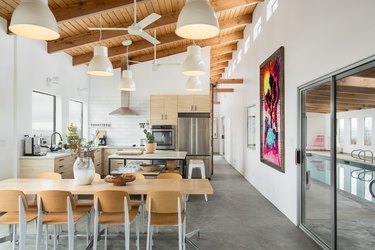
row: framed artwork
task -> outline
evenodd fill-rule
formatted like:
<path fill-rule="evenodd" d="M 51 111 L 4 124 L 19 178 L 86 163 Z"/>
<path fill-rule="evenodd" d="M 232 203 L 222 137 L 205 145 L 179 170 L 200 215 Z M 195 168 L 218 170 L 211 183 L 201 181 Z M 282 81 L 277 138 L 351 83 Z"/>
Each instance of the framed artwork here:
<path fill-rule="evenodd" d="M 282 172 L 285 172 L 284 157 L 284 47 L 281 47 L 260 66 L 260 157 L 262 162 Z"/>
<path fill-rule="evenodd" d="M 247 109 L 247 147 L 253 149 L 255 149 L 256 145 L 256 138 L 255 140 L 256 132 L 256 114 L 255 116 L 256 109 L 255 111 L 256 107 L 254 104 L 253 106 L 249 106 Z"/>

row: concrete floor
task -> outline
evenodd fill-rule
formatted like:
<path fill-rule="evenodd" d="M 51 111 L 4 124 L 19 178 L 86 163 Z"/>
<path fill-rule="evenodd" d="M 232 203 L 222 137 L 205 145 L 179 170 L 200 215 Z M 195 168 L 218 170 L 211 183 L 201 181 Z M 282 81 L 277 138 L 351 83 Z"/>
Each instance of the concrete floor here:
<path fill-rule="evenodd" d="M 257 250 L 265 249 L 270 250 L 299 250 L 320 249 L 314 241 L 312 240 L 293 224 L 267 200 L 237 172 L 229 165 L 218 156 L 215 156 L 215 172 L 211 182 L 213 186 L 215 194 L 209 197 L 209 201 L 206 203 L 203 196 L 190 196 L 188 204 L 187 231 L 199 228 L 202 230 L 200 239 L 194 237 L 193 239 L 201 249 L 230 250 L 252 249 Z M 154 245 L 153 249 L 178 249 L 177 235 L 173 229 L 165 230 L 164 229 L 154 236 Z M 123 249 L 124 245 L 124 241 L 120 240 L 108 240 L 108 249 Z M 84 249 L 86 240 L 76 240 L 75 249 Z M 27 249 L 34 249 L 35 240 L 31 236 L 27 243 Z M 8 242 L 0 244 L 0 249 L 11 249 L 11 243 Z M 67 249 L 67 238 L 61 241 L 59 249 Z M 146 242 L 145 236 L 141 236 L 141 249 L 145 249 Z M 0 226 L 0 234 L 3 235 L 7 232 L 7 227 Z M 85 224 L 84 220 L 78 228 L 78 232 L 83 232 Z M 29 225 L 30 233 L 34 232 L 34 224 Z M 103 241 L 99 241 L 99 249 L 103 249 Z M 132 239 L 131 245 L 131 249 L 135 249 L 135 243 Z M 49 247 L 52 249 L 52 240 Z M 192 249 L 188 245 L 186 249 Z"/>

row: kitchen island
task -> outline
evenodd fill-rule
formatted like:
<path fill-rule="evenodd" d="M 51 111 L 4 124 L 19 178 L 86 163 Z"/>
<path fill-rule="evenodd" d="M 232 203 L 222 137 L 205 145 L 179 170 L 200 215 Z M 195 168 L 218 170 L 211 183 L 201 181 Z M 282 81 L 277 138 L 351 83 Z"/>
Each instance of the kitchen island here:
<path fill-rule="evenodd" d="M 152 154 L 148 154 L 144 153 L 139 155 L 127 155 L 113 154 L 108 156 L 108 173 L 111 173 L 111 161 L 114 160 L 121 160 L 124 162 L 124 166 L 126 165 L 126 161 L 129 160 L 149 161 L 156 160 L 169 160 L 180 161 L 182 162 L 183 170 L 183 174 L 185 177 L 186 170 L 185 168 L 186 164 L 186 160 L 187 152 L 185 151 L 177 151 L 161 150 L 157 150 Z"/>

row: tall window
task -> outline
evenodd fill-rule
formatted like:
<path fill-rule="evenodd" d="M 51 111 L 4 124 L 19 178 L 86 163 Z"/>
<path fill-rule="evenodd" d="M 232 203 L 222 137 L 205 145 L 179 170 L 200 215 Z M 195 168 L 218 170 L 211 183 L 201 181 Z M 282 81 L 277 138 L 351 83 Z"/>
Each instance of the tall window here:
<path fill-rule="evenodd" d="M 350 138 L 351 144 L 355 145 L 356 143 L 357 145 L 357 132 L 358 134 L 357 125 L 357 118 L 351 118 L 351 128 L 350 132 L 351 130 Z"/>
<path fill-rule="evenodd" d="M 41 136 L 45 137 L 48 143 L 50 143 L 50 136 L 56 129 L 56 97 L 52 95 L 34 91 L 32 93 L 32 135 Z"/>
<path fill-rule="evenodd" d="M 345 120 L 343 119 L 339 119 L 337 124 L 338 128 L 337 127 L 338 141 L 340 143 L 344 143 L 344 139 L 345 127 L 345 122 L 344 124 Z"/>
<path fill-rule="evenodd" d="M 268 4 L 267 5 L 267 21 L 269 20 L 278 7 L 278 0 L 270 0 Z"/>
<path fill-rule="evenodd" d="M 367 146 L 371 146 L 372 144 L 372 138 L 371 140 L 372 134 L 372 117 L 365 117 L 364 120 L 364 145 Z"/>
<path fill-rule="evenodd" d="M 77 126 L 77 132 L 82 138 L 83 124 L 83 103 L 78 101 L 72 100 L 70 100 L 69 103 L 69 124 L 72 123 Z"/>

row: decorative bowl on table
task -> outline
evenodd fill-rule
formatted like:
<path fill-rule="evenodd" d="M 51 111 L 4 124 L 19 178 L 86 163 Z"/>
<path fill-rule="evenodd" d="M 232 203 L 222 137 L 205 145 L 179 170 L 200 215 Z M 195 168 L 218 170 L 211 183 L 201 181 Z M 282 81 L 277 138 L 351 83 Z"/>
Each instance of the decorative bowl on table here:
<path fill-rule="evenodd" d="M 109 183 L 113 183 L 114 186 L 125 186 L 126 184 L 126 183 L 134 181 L 136 178 L 134 175 L 130 174 L 124 174 L 120 175 L 108 175 L 104 178 L 105 182 Z"/>
<path fill-rule="evenodd" d="M 141 170 L 143 170 L 145 172 L 153 172 L 159 170 L 160 166 L 159 165 L 149 164 L 144 164 L 140 165 Z"/>

